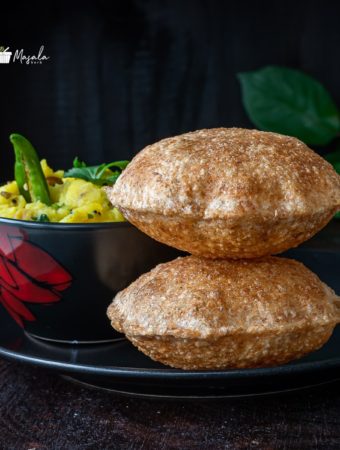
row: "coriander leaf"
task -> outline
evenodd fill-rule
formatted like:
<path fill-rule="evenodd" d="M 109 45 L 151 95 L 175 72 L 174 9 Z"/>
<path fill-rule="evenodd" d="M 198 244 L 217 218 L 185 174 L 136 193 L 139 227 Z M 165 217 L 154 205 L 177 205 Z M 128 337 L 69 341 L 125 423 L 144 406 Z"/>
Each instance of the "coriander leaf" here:
<path fill-rule="evenodd" d="M 125 169 L 129 163 L 131 161 L 125 160 L 121 160 L 123 161 L 117 161 L 107 164 L 106 163 L 106 168 L 110 168 L 115 167 L 121 170 L 121 171 Z"/>
<path fill-rule="evenodd" d="M 114 174 L 111 176 L 107 176 L 103 181 L 102 185 L 113 185 L 117 180 L 120 174 L 119 172 L 118 174 Z"/>
<path fill-rule="evenodd" d="M 49 215 L 44 214 L 40 214 L 36 219 L 36 221 L 41 222 L 50 222 L 50 220 L 48 216 Z"/>
<path fill-rule="evenodd" d="M 102 165 L 98 175 L 100 178 L 104 172 L 108 169 L 111 169 L 112 171 L 112 167 L 114 167 L 118 169 L 118 173 L 121 173 L 122 169 L 123 171 L 129 163 L 129 161 L 118 161 Z"/>
<path fill-rule="evenodd" d="M 90 176 L 81 168 L 72 168 L 67 171 L 65 171 L 64 176 L 66 178 L 70 177 L 71 178 L 81 178 L 87 181 L 90 181 Z"/>
<path fill-rule="evenodd" d="M 86 167 L 86 163 L 81 161 L 80 161 L 78 157 L 76 157 L 73 161 L 73 167 L 76 168 Z"/>
<path fill-rule="evenodd" d="M 252 122 L 260 129 L 294 136 L 311 145 L 327 145 L 340 131 L 340 117 L 339 112 L 331 96 L 321 83 L 300 71 L 278 66 L 268 66 L 259 70 L 240 73 L 238 75 L 241 85 L 244 106 Z"/>
<path fill-rule="evenodd" d="M 115 183 L 122 171 L 127 165 L 130 161 L 119 161 L 106 164 L 105 163 L 97 166 L 87 166 L 84 162 L 80 162 L 77 157 L 74 162 L 74 167 L 65 172 L 64 176 L 65 178 L 70 177 L 84 179 L 84 180 L 100 186 L 107 185 L 111 185 Z M 116 169 L 115 171 L 111 170 L 112 166 Z"/>

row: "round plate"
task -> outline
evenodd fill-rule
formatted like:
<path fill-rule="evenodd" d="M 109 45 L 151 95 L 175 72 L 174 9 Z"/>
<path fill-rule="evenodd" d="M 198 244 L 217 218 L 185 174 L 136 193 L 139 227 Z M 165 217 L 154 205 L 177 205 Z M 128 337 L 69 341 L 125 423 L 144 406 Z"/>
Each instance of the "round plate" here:
<path fill-rule="evenodd" d="M 145 356 L 125 340 L 108 344 L 77 345 L 53 344 L 35 339 L 24 333 L 4 311 L 0 311 L 0 355 L 6 358 L 54 370 L 71 380 L 79 382 L 89 387 L 95 387 L 133 396 L 159 398 L 214 398 L 256 395 L 298 389 L 332 381 L 340 377 L 340 327 L 337 327 L 331 338 L 323 348 L 301 359 L 285 365 L 269 368 L 210 371 L 184 371 L 170 368 L 155 362 Z M 339 269 L 340 265 L 340 252 L 302 248 L 286 252 L 287 256 L 300 260 L 338 293 L 340 289 Z"/>

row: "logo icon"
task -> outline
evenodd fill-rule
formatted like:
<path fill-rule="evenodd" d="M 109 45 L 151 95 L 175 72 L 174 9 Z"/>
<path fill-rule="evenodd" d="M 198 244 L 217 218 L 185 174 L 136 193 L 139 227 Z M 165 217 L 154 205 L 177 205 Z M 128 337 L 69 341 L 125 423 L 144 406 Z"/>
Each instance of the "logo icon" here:
<path fill-rule="evenodd" d="M 0 64 L 9 64 L 11 58 L 12 52 L 9 52 L 9 47 L 6 48 L 2 46 L 0 46 Z"/>
<path fill-rule="evenodd" d="M 34 64 L 42 64 L 50 59 L 50 56 L 44 55 L 44 45 L 41 45 L 37 54 L 25 54 L 23 49 L 17 49 L 14 51 L 8 51 L 9 47 L 5 48 L 4 46 L 0 46 L 0 64 L 18 63 L 23 64 L 29 65 Z"/>

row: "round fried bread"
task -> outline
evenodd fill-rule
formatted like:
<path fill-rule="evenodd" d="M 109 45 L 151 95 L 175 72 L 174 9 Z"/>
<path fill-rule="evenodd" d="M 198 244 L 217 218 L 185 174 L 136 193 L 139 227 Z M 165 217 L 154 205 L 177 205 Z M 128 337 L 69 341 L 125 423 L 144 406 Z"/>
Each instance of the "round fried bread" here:
<path fill-rule="evenodd" d="M 331 165 L 296 138 L 268 132 L 235 128 L 216 128 L 197 131 L 166 139 L 149 146 L 136 155 L 113 187 L 107 189 L 108 196 L 113 204 L 118 207 L 127 219 L 148 235 L 159 241 L 198 256 L 213 258 L 252 258 L 277 253 L 298 245 L 324 227 L 340 207 L 340 178 Z"/>
<path fill-rule="evenodd" d="M 125 333 L 127 338 L 144 353 L 153 359 L 177 368 L 190 369 L 212 369 L 257 367 L 281 364 L 302 356 L 321 347 L 329 338 L 340 319 L 339 297 L 314 274 L 301 263 L 286 258 L 270 257 L 254 260 L 211 260 L 188 255 L 160 265 L 140 277 L 124 290 L 118 293 L 108 309 L 108 316 L 113 327 L 120 332 Z"/>

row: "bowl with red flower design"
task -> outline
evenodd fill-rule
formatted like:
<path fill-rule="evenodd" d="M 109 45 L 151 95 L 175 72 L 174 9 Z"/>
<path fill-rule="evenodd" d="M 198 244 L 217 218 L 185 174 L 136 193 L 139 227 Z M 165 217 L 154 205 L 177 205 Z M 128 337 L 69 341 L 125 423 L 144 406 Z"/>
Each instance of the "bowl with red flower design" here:
<path fill-rule="evenodd" d="M 107 307 L 116 293 L 125 287 L 143 273 L 148 271 L 158 263 L 170 260 L 177 256 L 179 252 L 155 241 L 144 234 L 128 222 L 68 223 L 49 223 L 0 218 L 0 314 L 6 314 L 29 334 L 35 337 L 59 342 L 78 343 L 101 342 L 121 338 L 111 327 L 106 316 Z"/>
<path fill-rule="evenodd" d="M 67 170 L 53 170 L 45 159 L 41 160 L 31 142 L 21 134 L 10 135 L 15 157 L 14 180 L 0 186 L 0 314 L 6 314 L 29 334 L 35 337 L 54 341 L 74 343 L 102 342 L 122 337 L 112 329 L 105 312 L 115 294 L 158 263 L 172 259 L 178 252 L 149 238 L 126 221 L 118 209 L 111 204 L 105 193 L 105 186 L 112 186 L 127 165 L 129 161 L 118 161 L 91 166 L 75 157 L 73 167 Z"/>

